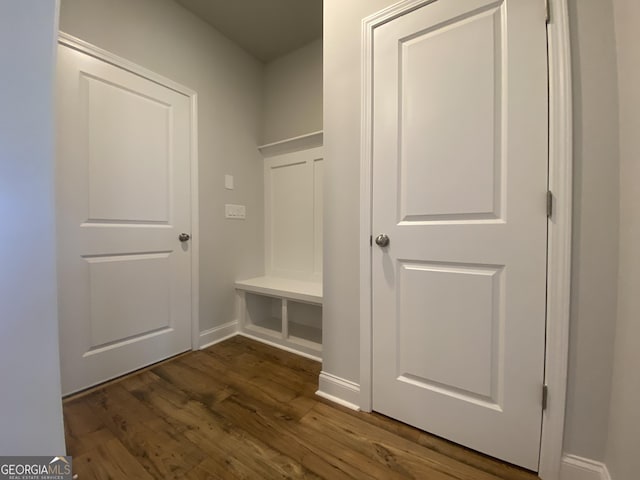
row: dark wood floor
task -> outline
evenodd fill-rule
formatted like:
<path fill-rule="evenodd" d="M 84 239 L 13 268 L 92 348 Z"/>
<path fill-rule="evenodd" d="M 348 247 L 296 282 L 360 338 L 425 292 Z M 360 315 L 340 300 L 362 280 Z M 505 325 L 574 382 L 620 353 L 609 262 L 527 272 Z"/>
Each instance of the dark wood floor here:
<path fill-rule="evenodd" d="M 534 480 L 536 476 L 469 451 L 377 414 L 356 413 L 323 400 L 314 395 L 321 364 L 241 337 L 236 337 L 203 351 L 189 353 L 80 396 L 66 400 L 64 406 L 67 446 L 79 479 L 255 479 L 300 478 L 337 480 L 351 478 L 360 479 L 507 480 Z"/>

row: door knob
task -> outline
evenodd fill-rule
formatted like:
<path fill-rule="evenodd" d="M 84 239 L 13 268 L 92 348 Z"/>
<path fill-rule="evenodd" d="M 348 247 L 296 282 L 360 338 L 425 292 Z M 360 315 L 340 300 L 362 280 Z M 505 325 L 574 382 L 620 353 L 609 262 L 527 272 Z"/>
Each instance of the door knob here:
<path fill-rule="evenodd" d="M 375 243 L 380 247 L 385 247 L 389 245 L 390 241 L 389 237 L 385 234 L 380 234 L 375 238 Z"/>
<path fill-rule="evenodd" d="M 186 242 L 190 240 L 190 235 L 186 233 L 181 233 L 178 238 L 180 242 Z"/>

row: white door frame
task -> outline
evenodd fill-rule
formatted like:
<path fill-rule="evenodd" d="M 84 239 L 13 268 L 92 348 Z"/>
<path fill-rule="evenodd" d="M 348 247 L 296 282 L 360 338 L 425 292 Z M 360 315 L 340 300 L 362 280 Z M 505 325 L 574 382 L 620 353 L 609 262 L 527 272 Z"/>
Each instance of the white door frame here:
<path fill-rule="evenodd" d="M 197 93 L 190 89 L 171 80 L 100 48 L 63 32 L 59 32 L 58 43 L 76 50 L 115 66 L 182 94 L 190 99 L 190 128 L 191 132 L 190 141 L 191 219 L 191 340 L 192 350 L 199 350 L 200 323 L 199 318 L 199 237 L 198 170 L 198 139 L 197 116 Z"/>
<path fill-rule="evenodd" d="M 572 99 L 569 24 L 567 0 L 554 0 L 550 5 L 550 18 L 547 26 L 549 82 L 549 189 L 553 194 L 553 213 L 548 222 L 547 293 L 547 325 L 544 381 L 549 391 L 547 407 L 543 414 L 539 475 L 543 480 L 559 480 L 563 444 L 569 338 L 569 322 L 571 255 L 572 185 Z M 360 409 L 371 412 L 372 406 L 372 280 L 371 250 L 372 222 L 372 175 L 373 33 L 375 28 L 396 18 L 436 0 L 404 0 L 362 20 L 361 133 L 360 235 Z M 542 10 L 546 0 L 539 0 Z"/>

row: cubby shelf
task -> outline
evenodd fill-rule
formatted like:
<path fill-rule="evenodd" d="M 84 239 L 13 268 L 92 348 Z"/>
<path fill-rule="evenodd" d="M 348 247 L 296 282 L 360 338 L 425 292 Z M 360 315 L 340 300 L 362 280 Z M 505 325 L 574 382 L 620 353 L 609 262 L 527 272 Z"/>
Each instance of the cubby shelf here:
<path fill-rule="evenodd" d="M 258 277 L 252 279 L 236 282 L 235 286 L 238 294 L 240 317 L 240 328 L 243 333 L 252 337 L 275 344 L 319 361 L 322 350 L 322 283 L 303 281 L 273 277 Z"/>

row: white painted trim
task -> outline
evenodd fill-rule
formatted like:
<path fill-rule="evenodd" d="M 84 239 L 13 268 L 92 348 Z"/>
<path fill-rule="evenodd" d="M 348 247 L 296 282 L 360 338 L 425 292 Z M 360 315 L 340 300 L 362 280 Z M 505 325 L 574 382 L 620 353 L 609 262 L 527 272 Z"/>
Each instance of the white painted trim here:
<path fill-rule="evenodd" d="M 224 324 L 204 331 L 199 334 L 199 349 L 201 350 L 212 346 L 223 341 L 233 337 L 238 334 L 239 321 L 235 320 Z"/>
<path fill-rule="evenodd" d="M 191 247 L 192 251 L 191 274 L 191 285 L 192 289 L 191 308 L 192 340 L 192 349 L 196 350 L 200 344 L 200 334 L 199 291 L 200 243 L 199 214 L 199 179 L 198 138 L 198 100 L 197 93 L 193 92 L 190 96 L 191 102 L 191 214 Z"/>
<path fill-rule="evenodd" d="M 191 247 L 192 251 L 191 260 L 191 336 L 192 350 L 197 350 L 200 345 L 199 292 L 199 205 L 198 182 L 198 111 L 197 92 L 130 61 L 73 36 L 61 31 L 58 34 L 58 43 L 86 54 L 175 91 L 190 99 L 190 120 L 191 124 L 190 153 L 191 207 Z"/>
<path fill-rule="evenodd" d="M 58 35 L 58 43 L 99 59 L 112 65 L 171 89 L 186 96 L 191 97 L 196 94 L 196 92 L 174 81 L 121 57 L 78 38 L 64 32 L 60 31 Z"/>
<path fill-rule="evenodd" d="M 304 357 L 317 362 L 322 362 L 322 359 L 319 357 L 285 345 L 276 342 L 270 341 L 266 339 L 252 334 L 245 331 L 240 331 L 236 334 L 257 341 L 276 348 Z"/>
<path fill-rule="evenodd" d="M 549 85 L 549 188 L 554 197 L 554 210 L 548 224 L 547 323 L 545 369 L 545 383 L 548 387 L 548 405 L 543 415 L 539 470 L 539 476 L 545 480 L 559 480 L 564 433 L 568 362 L 571 277 L 573 161 L 572 143 L 573 139 L 571 58 L 568 5 L 566 0 L 554 0 L 550 5 L 550 21 L 548 25 Z"/>
<path fill-rule="evenodd" d="M 317 131 L 311 133 L 259 146 L 258 149 L 265 158 L 301 150 L 304 150 L 323 146 L 323 131 Z"/>
<path fill-rule="evenodd" d="M 360 395 L 360 386 L 353 382 L 336 376 L 326 372 L 322 371 L 319 376 L 319 389 L 315 394 L 321 397 L 343 406 L 357 411 L 361 409 L 358 405 Z"/>
<path fill-rule="evenodd" d="M 561 460 L 560 476 L 559 477 L 560 480 L 611 480 L 611 477 L 607 468 L 604 463 L 572 455 L 564 455 Z"/>
<path fill-rule="evenodd" d="M 372 230 L 372 138 L 371 127 L 372 123 L 373 65 L 373 32 L 375 28 L 436 0 L 404 0 L 390 6 L 362 20 L 361 92 L 361 141 L 360 190 L 360 345 L 360 398 L 358 402 L 361 410 L 368 412 L 372 409 L 372 346 L 371 248 L 370 241 Z"/>
<path fill-rule="evenodd" d="M 549 114 L 549 187 L 555 196 L 554 216 L 549 220 L 547 327 L 545 369 L 545 382 L 549 387 L 549 405 L 543 416 L 539 471 L 540 477 L 545 480 L 559 480 L 565 415 L 568 345 L 571 256 L 572 183 L 572 102 L 570 45 L 567 0 L 551 1 L 551 20 L 548 27 L 550 109 Z M 435 0 L 403 0 L 365 19 L 362 23 L 361 173 L 360 196 L 360 391 L 359 405 L 363 411 L 372 411 L 372 330 L 371 253 L 370 242 L 372 218 L 372 98 L 373 32 L 375 28 Z"/>

